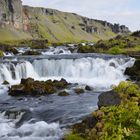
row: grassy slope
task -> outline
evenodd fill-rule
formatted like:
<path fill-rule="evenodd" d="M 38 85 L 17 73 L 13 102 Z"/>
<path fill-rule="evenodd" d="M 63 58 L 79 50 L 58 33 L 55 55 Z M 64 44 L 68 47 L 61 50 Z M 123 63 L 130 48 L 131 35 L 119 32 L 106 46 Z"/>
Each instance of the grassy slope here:
<path fill-rule="evenodd" d="M 44 38 L 48 38 L 50 41 L 51 42 L 72 42 L 89 41 L 96 41 L 100 39 L 107 39 L 114 36 L 115 34 L 110 31 L 110 29 L 109 29 L 106 31 L 104 31 L 104 27 L 99 23 L 94 23 L 95 25 L 93 26 L 98 27 L 99 27 L 101 31 L 101 33 L 100 35 L 95 33 L 93 34 L 88 33 L 82 30 L 79 24 L 83 22 L 81 17 L 80 16 L 68 13 L 67 13 L 56 11 L 55 10 L 54 15 L 47 15 L 41 16 L 39 15 L 41 23 L 40 21 L 38 24 L 39 25 L 41 25 L 42 29 L 41 31 L 45 30 L 43 31 L 45 32 L 41 32 Z M 74 28 L 76 29 L 72 29 L 72 26 L 76 27 Z M 66 20 L 65 18 L 66 16 Z M 39 29 L 40 31 L 40 28 Z"/>
<path fill-rule="evenodd" d="M 7 28 L 0 29 L 0 41 L 8 40 L 12 40 L 29 39 L 31 38 L 36 39 L 41 38 L 50 40 L 48 41 L 51 42 L 72 42 L 91 41 L 97 41 L 100 39 L 108 39 L 114 37 L 116 34 L 112 32 L 110 28 L 106 27 L 105 27 L 100 23 L 95 21 L 93 22 L 92 23 L 93 26 L 99 28 L 99 32 L 101 33 L 86 33 L 88 32 L 82 30 L 82 28 L 79 24 L 84 23 L 81 16 L 75 14 L 57 11 L 58 10 L 53 10 L 53 15 L 49 14 L 46 14 L 42 13 L 42 8 L 38 8 L 26 7 L 29 18 L 29 23 L 31 27 L 29 31 L 28 32 L 24 32 L 18 31 L 14 29 L 10 29 L 6 27 Z M 50 9 L 47 10 L 50 11 Z M 73 25 L 74 29 L 72 27 Z"/>
<path fill-rule="evenodd" d="M 28 39 L 26 38 L 31 39 L 32 38 L 30 34 L 20 31 L 13 29 L 4 28 L 0 28 L 0 42 L 8 41 L 19 40 L 24 39 Z"/>

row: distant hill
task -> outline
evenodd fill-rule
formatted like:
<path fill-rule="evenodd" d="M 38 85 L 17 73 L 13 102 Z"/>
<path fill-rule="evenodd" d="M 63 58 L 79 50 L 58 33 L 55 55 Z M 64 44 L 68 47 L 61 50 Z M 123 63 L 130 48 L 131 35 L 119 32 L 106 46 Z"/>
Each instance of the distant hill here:
<path fill-rule="evenodd" d="M 100 39 L 108 39 L 113 37 L 117 35 L 117 34 L 130 33 L 129 28 L 123 25 L 115 24 L 114 25 L 105 21 L 91 19 L 72 13 L 62 12 L 57 10 L 42 8 L 36 8 L 27 6 L 23 6 L 21 0 L 0 0 L 0 41 L 9 40 L 33 39 L 48 39 L 50 43 L 51 42 L 70 42 L 91 41 L 96 41 Z"/>

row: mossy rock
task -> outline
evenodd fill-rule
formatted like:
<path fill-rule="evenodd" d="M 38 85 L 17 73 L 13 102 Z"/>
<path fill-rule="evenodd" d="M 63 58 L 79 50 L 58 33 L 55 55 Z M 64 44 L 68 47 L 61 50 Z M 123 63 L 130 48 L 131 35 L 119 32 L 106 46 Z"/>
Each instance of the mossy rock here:
<path fill-rule="evenodd" d="M 93 53 L 97 52 L 96 48 L 92 46 L 81 46 L 79 47 L 77 52 L 80 53 Z"/>
<path fill-rule="evenodd" d="M 84 89 L 80 88 L 75 88 L 74 90 L 76 94 L 83 94 L 85 92 Z"/>
<path fill-rule="evenodd" d="M 16 54 L 14 55 L 18 54 L 18 50 L 14 47 L 7 47 L 5 51 L 11 53 Z"/>
<path fill-rule="evenodd" d="M 9 85 L 9 82 L 7 81 L 5 81 L 1 84 L 5 85 Z"/>
<path fill-rule="evenodd" d="M 58 93 L 58 96 L 69 96 L 70 94 L 69 93 L 65 91 L 62 91 Z"/>
<path fill-rule="evenodd" d="M 69 84 L 68 83 L 65 79 L 62 78 L 60 81 L 56 80 L 53 81 L 54 86 L 59 89 L 63 89 L 68 87 Z"/>
<path fill-rule="evenodd" d="M 21 55 L 41 55 L 41 53 L 37 51 L 33 51 L 29 50 L 30 51 L 27 51 Z"/>
<path fill-rule="evenodd" d="M 53 80 L 55 81 L 50 80 L 43 82 L 45 81 L 35 81 L 35 80 L 31 78 L 26 78 L 28 79 L 21 79 L 21 83 L 18 85 L 11 86 L 10 90 L 9 91 L 9 95 L 14 96 L 27 95 L 36 96 L 53 94 L 55 93 L 61 89 L 65 89 L 66 88 L 68 84 L 66 80 L 64 79 L 59 80 L 61 81 Z M 62 95 L 62 94 L 66 96 L 67 93 L 64 92 L 59 94 Z"/>
<path fill-rule="evenodd" d="M 4 55 L 3 51 L 0 50 L 0 57 L 3 57 Z"/>

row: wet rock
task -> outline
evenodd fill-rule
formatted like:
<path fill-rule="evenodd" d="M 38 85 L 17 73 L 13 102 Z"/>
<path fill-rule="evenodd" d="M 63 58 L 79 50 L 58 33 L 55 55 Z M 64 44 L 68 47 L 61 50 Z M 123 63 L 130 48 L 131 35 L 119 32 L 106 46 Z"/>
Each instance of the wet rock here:
<path fill-rule="evenodd" d="M 15 85 L 11 86 L 11 88 L 9 90 L 9 95 L 14 96 L 20 96 L 29 95 L 33 96 L 38 95 L 36 96 L 43 95 L 47 95 L 55 93 L 61 89 L 65 89 L 68 85 L 67 81 L 64 79 L 59 80 L 61 81 L 53 80 L 55 81 L 50 80 L 43 82 L 45 81 L 35 81 L 34 79 L 30 78 L 26 79 L 21 79 L 21 83 L 19 85 Z"/>
<path fill-rule="evenodd" d="M 75 90 L 74 88 L 75 93 L 79 94 L 83 94 L 84 93 L 84 89 L 80 88 L 76 88 Z"/>
<path fill-rule="evenodd" d="M 7 118 L 8 119 L 18 119 L 22 113 L 25 113 L 18 110 L 9 110 L 7 111 L 6 111 L 5 115 Z"/>
<path fill-rule="evenodd" d="M 53 81 L 54 86 L 59 89 L 62 89 L 67 88 L 68 84 L 69 85 L 67 81 L 66 80 L 62 78 L 60 81 L 56 80 Z"/>
<path fill-rule="evenodd" d="M 6 50 L 6 51 L 11 53 L 11 51 L 14 55 L 18 54 L 18 50 L 14 47 L 8 47 Z"/>
<path fill-rule="evenodd" d="M 129 68 L 126 69 L 125 74 L 126 75 L 130 76 L 130 79 L 133 80 L 140 81 L 140 59 L 137 59 L 134 64 L 133 67 Z"/>
<path fill-rule="evenodd" d="M 5 44 L 0 43 L 0 50 L 4 52 L 7 52 L 15 54 L 15 55 L 18 54 L 18 50 L 17 50 L 15 45 L 11 45 Z"/>
<path fill-rule="evenodd" d="M 9 93 L 9 95 L 14 96 L 18 96 L 25 95 L 26 94 L 24 85 L 20 84 L 21 85 L 14 85 L 10 88 Z"/>
<path fill-rule="evenodd" d="M 1 84 L 5 85 L 9 85 L 9 82 L 7 81 L 5 81 Z"/>
<path fill-rule="evenodd" d="M 115 92 L 113 90 L 111 91 L 105 92 L 100 95 L 99 95 L 98 99 L 99 97 L 98 106 L 100 108 L 104 106 L 105 108 L 106 106 L 119 105 L 121 103 L 121 99 L 119 95 Z"/>
<path fill-rule="evenodd" d="M 112 62 L 108 65 L 115 68 L 116 68 L 116 67 L 115 63 Z"/>
<path fill-rule="evenodd" d="M 37 51 L 29 51 L 31 50 L 27 51 L 21 55 L 41 55 L 41 53 Z"/>
<path fill-rule="evenodd" d="M 29 85 L 33 83 L 34 81 L 34 79 L 33 78 L 29 78 L 27 79 L 21 79 L 21 84 L 25 84 Z"/>
<path fill-rule="evenodd" d="M 59 91 L 58 96 L 69 96 L 70 94 L 68 92 L 64 91 L 60 92 Z"/>
<path fill-rule="evenodd" d="M 87 85 L 85 88 L 85 90 L 90 91 L 92 90 L 92 87 L 91 87 Z"/>

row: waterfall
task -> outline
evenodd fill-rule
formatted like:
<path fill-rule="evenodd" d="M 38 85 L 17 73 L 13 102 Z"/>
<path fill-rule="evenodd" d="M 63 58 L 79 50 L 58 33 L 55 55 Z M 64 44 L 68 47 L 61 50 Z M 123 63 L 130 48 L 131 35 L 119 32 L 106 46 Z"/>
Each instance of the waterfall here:
<path fill-rule="evenodd" d="M 131 67 L 134 63 L 134 59 L 127 59 L 127 60 L 123 58 L 112 58 L 108 60 L 106 60 L 102 58 L 96 58 L 86 57 L 88 58 L 72 59 L 45 59 L 35 60 L 32 62 L 27 61 L 19 62 L 15 64 L 11 61 L 12 62 L 4 63 L 0 64 L 0 82 L 2 82 L 5 80 L 9 81 L 11 83 L 15 81 L 20 81 L 22 77 L 23 78 L 27 78 L 30 77 L 39 80 L 66 78 L 69 82 L 75 82 L 87 84 L 92 85 L 99 85 L 103 84 L 106 86 L 111 86 L 111 84 L 117 84 L 121 81 L 125 80 L 126 78 L 123 73 L 127 67 Z"/>

